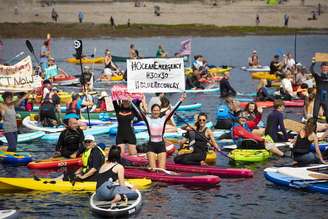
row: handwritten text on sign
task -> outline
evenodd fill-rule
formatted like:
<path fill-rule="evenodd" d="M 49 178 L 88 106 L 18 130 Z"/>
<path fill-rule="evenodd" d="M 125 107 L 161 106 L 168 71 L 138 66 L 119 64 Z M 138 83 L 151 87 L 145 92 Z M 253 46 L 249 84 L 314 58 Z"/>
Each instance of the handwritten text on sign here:
<path fill-rule="evenodd" d="M 127 76 L 128 92 L 142 92 L 146 93 L 163 92 L 180 92 L 185 90 L 185 86 L 184 65 L 182 58 L 168 58 L 166 59 L 161 58 L 157 59 L 145 59 L 127 60 Z"/>
<path fill-rule="evenodd" d="M 8 66 L 0 65 L 0 87 L 22 88 L 27 88 L 33 86 L 33 75 L 32 62 L 30 56 L 29 56 L 14 65 L 10 66 Z"/>

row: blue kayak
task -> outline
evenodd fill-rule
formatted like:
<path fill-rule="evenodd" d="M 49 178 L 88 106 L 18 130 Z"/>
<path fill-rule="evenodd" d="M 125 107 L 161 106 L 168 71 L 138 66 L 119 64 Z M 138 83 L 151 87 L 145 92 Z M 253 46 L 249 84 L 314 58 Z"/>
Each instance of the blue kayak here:
<path fill-rule="evenodd" d="M 0 162 L 2 163 L 16 165 L 24 165 L 32 161 L 32 158 L 30 154 L 28 153 L 23 153 L 9 152 L 1 150 L 0 151 Z"/>
<path fill-rule="evenodd" d="M 326 194 L 328 194 L 328 184 L 327 180 L 322 180 L 322 183 L 321 181 L 317 179 L 313 180 L 309 179 L 302 179 L 294 177 L 293 177 L 277 172 L 270 171 L 266 169 L 264 171 L 264 177 L 269 181 L 277 185 L 289 187 L 291 188 L 302 189 L 314 192 L 318 192 Z"/>

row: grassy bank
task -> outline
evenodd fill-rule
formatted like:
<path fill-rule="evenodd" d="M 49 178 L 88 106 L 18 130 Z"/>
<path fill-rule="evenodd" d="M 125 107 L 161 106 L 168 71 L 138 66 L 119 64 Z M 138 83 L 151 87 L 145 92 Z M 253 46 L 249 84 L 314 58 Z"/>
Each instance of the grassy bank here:
<path fill-rule="evenodd" d="M 261 26 L 257 27 L 253 26 L 230 26 L 220 27 L 212 25 L 189 24 L 177 25 L 164 25 L 142 24 L 134 24 L 129 27 L 126 25 L 118 25 L 114 31 L 109 24 L 75 23 L 58 24 L 52 23 L 0 23 L 0 36 L 3 38 L 19 38 L 44 37 L 47 33 L 51 33 L 53 37 L 70 37 L 74 38 L 97 37 L 140 37 L 163 36 L 222 36 L 255 35 L 287 35 L 296 33 L 301 34 L 328 34 L 328 29 L 296 28 L 272 27 L 265 27 Z"/>

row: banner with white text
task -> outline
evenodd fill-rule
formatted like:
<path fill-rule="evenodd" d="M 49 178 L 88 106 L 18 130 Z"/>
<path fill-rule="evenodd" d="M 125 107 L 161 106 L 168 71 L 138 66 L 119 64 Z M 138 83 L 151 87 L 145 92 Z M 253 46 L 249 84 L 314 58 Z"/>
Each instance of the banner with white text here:
<path fill-rule="evenodd" d="M 30 56 L 28 56 L 22 60 L 14 65 L 9 66 L 1 65 L 0 66 L 0 90 L 21 91 L 26 91 L 41 86 L 41 80 L 36 81 L 36 77 L 33 76 L 33 72 L 32 63 Z"/>
<path fill-rule="evenodd" d="M 127 79 L 128 91 L 132 93 L 137 92 L 149 93 L 162 92 L 168 93 L 169 92 L 183 92 L 185 89 L 185 84 L 184 65 L 183 58 L 156 58 L 152 59 L 131 59 L 127 60 Z"/>

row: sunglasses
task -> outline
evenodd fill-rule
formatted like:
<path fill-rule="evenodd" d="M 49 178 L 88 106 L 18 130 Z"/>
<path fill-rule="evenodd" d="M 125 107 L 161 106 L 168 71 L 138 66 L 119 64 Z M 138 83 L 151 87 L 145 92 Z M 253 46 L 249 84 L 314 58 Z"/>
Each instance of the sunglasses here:
<path fill-rule="evenodd" d="M 90 140 L 87 140 L 83 142 L 88 143 L 94 142 Z"/>
<path fill-rule="evenodd" d="M 198 119 L 198 121 L 206 121 L 206 119 Z"/>

